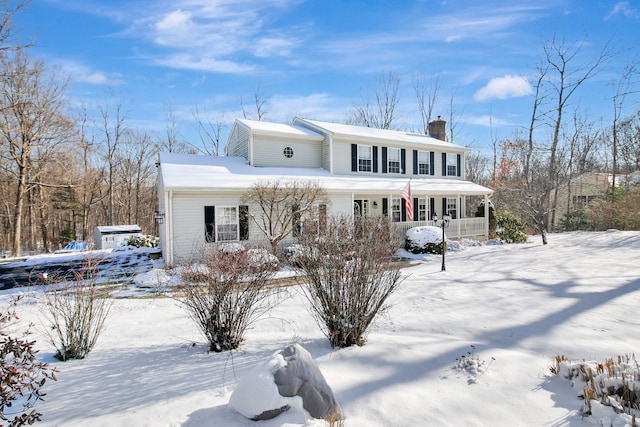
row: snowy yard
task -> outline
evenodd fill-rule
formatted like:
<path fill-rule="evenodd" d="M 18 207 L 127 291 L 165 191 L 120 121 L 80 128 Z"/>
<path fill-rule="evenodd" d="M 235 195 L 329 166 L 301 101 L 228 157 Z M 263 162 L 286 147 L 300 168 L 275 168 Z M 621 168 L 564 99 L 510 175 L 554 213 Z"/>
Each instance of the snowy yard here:
<path fill-rule="evenodd" d="M 3 307 L 19 292 L 26 296 L 17 309 L 23 323 L 34 322 L 41 358 L 58 368 L 58 381 L 45 384 L 46 400 L 35 407 L 44 414 L 40 426 L 262 426 L 321 426 L 325 423 L 307 419 L 299 406 L 269 421 L 252 422 L 228 408 L 229 397 L 243 374 L 292 342 L 298 342 L 313 355 L 344 411 L 346 427 L 397 426 L 548 426 L 631 425 L 629 419 L 610 408 L 585 418 L 580 414 L 582 385 L 550 374 L 556 354 L 575 360 L 599 360 L 637 353 L 640 349 L 640 232 L 606 232 L 596 233 L 577 232 L 549 235 L 549 245 L 543 246 L 538 235 L 522 245 L 461 245 L 458 251 L 447 253 L 447 272 L 440 272 L 440 256 L 420 255 L 420 262 L 403 270 L 406 279 L 389 301 L 391 306 L 376 322 L 363 347 L 332 349 L 307 310 L 307 301 L 296 287 L 287 288 L 289 297 L 253 326 L 240 350 L 230 353 L 206 353 L 207 346 L 183 308 L 173 299 L 161 297 L 116 298 L 107 321 L 107 327 L 87 359 L 58 363 L 43 336 L 41 312 L 35 293 L 25 288 L 0 291 L 0 303 Z M 481 366 L 475 370 L 459 360 L 472 356 Z M 147 277 L 164 273 L 153 270 Z"/>

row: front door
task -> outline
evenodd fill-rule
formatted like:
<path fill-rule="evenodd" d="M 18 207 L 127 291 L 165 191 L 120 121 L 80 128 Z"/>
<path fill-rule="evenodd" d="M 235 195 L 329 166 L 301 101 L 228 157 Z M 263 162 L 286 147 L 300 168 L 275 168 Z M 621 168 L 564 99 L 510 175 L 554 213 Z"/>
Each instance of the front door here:
<path fill-rule="evenodd" d="M 369 215 L 369 211 L 368 213 L 369 207 L 369 201 L 366 199 L 355 199 L 353 208 L 354 210 L 354 217 L 357 218 L 364 217 L 368 217 Z"/>

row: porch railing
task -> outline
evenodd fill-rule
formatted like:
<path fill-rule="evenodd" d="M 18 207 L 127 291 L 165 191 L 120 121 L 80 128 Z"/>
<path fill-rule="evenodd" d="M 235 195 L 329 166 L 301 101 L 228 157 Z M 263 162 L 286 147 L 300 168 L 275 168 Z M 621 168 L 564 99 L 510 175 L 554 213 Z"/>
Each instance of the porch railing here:
<path fill-rule="evenodd" d="M 475 237 L 487 237 L 487 225 L 484 217 L 477 218 L 473 218 L 466 218 L 450 220 L 448 227 L 445 230 L 447 237 L 452 238 Z M 404 235 L 408 229 L 420 226 L 436 226 L 434 221 L 428 220 L 430 221 L 412 221 L 395 223 L 398 230 Z"/>

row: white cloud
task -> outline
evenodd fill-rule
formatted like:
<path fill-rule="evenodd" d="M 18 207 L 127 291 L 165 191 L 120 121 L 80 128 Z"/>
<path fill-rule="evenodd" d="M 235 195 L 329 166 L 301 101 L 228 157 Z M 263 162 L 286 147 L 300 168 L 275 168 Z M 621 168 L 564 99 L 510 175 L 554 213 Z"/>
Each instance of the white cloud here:
<path fill-rule="evenodd" d="M 508 75 L 501 77 L 493 78 L 483 87 L 476 92 L 473 97 L 475 101 L 484 101 L 492 99 L 503 99 L 526 96 L 532 94 L 532 87 L 526 78 L 518 76 Z"/>
<path fill-rule="evenodd" d="M 188 69 L 215 71 L 219 70 L 244 72 L 248 67 L 237 65 L 238 58 L 242 56 L 264 58 L 274 56 L 289 56 L 302 40 L 294 35 L 289 37 L 287 29 L 273 27 L 268 24 L 270 15 L 274 13 L 276 8 L 285 9 L 299 0 L 265 0 L 261 2 L 238 0 L 222 0 L 214 2 L 197 1 L 177 1 L 172 8 L 155 11 L 137 11 L 144 16 L 133 21 L 128 32 L 151 40 L 156 46 L 171 49 L 165 52 L 166 57 L 154 61 L 165 65 L 177 57 L 182 60 L 171 66 L 178 68 L 182 63 Z M 196 58 L 202 56 L 201 60 L 186 60 L 186 58 Z"/>
<path fill-rule="evenodd" d="M 252 71 L 256 68 L 252 65 L 244 65 L 236 62 L 224 60 L 219 60 L 215 58 L 198 55 L 192 55 L 185 53 L 175 54 L 156 59 L 156 64 L 177 69 L 184 69 L 209 72 L 224 73 L 247 73 Z"/>
<path fill-rule="evenodd" d="M 625 1 L 620 1 L 622 2 L 617 2 L 612 10 L 605 18 L 606 21 L 616 15 L 620 14 L 629 17 L 635 17 L 639 16 L 638 11 L 630 6 L 629 2 Z"/>
<path fill-rule="evenodd" d="M 64 74 L 68 75 L 71 80 L 75 82 L 84 83 L 95 85 L 114 86 L 124 84 L 121 73 L 105 73 L 107 72 L 93 70 L 89 67 L 74 61 L 68 60 L 56 60 L 57 67 L 61 69 Z"/>

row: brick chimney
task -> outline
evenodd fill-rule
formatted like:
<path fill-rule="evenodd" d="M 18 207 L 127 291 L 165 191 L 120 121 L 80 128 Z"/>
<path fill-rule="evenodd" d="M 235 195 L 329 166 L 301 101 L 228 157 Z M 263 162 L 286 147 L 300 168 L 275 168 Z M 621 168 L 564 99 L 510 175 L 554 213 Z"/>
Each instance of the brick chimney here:
<path fill-rule="evenodd" d="M 441 116 L 438 116 L 436 120 L 433 121 L 428 124 L 428 130 L 429 136 L 436 138 L 443 141 L 447 141 L 446 134 L 446 121 L 441 119 Z"/>

